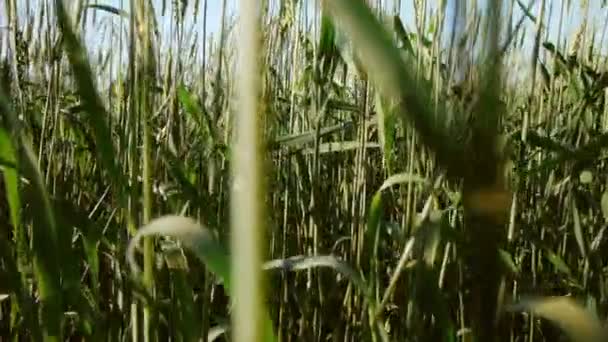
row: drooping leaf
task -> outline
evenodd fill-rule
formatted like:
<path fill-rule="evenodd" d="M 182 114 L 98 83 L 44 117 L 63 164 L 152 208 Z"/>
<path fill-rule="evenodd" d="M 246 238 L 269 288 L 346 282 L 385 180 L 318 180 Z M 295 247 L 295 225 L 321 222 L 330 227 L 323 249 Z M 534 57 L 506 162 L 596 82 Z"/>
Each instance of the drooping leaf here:
<path fill-rule="evenodd" d="M 462 164 L 465 159 L 464 145 L 451 140 L 452 134 L 447 133 L 444 126 L 446 109 L 446 103 L 439 101 L 436 106 L 432 98 L 432 84 L 418 81 L 411 67 L 404 62 L 398 48 L 393 44 L 393 40 L 363 0 L 335 0 L 322 2 L 334 19 L 334 23 L 340 30 L 345 32 L 352 43 L 371 81 L 386 98 L 395 101 L 399 106 L 399 112 L 401 116 L 408 124 L 412 123 L 421 138 L 422 142 L 434 152 L 440 166 L 446 168 L 448 172 L 448 178 L 462 176 Z"/>
<path fill-rule="evenodd" d="M 211 232 L 204 228 L 198 223 L 192 219 L 180 216 L 163 216 L 152 221 L 148 224 L 140 229 L 134 236 L 129 244 L 127 251 L 130 267 L 135 275 L 140 274 L 140 269 L 134 258 L 134 254 L 139 242 L 144 236 L 162 235 L 174 237 L 187 248 L 193 252 L 209 269 L 212 272 L 222 279 L 225 288 L 230 291 L 231 287 L 230 274 L 229 270 L 230 266 L 228 251 L 214 238 Z"/>
<path fill-rule="evenodd" d="M 418 175 L 406 173 L 400 173 L 391 176 L 385 180 L 381 187 L 380 187 L 379 191 L 383 191 L 389 188 L 399 184 L 412 183 L 427 183 L 426 179 Z"/>
<path fill-rule="evenodd" d="M 561 297 L 545 297 L 524 299 L 517 303 L 511 305 L 507 308 L 512 311 L 530 311 L 541 317 L 546 319 L 557 325 L 569 336 L 571 341 L 578 342 L 599 342 L 605 340 L 602 324 L 595 315 L 584 309 L 583 306 L 577 303 L 572 298 L 560 296 Z"/>
<path fill-rule="evenodd" d="M 572 275 L 570 268 L 560 256 L 556 254 L 552 251 L 547 249 L 545 249 L 545 253 L 546 257 L 549 261 L 558 271 L 570 276 Z"/>
<path fill-rule="evenodd" d="M 158 218 L 153 220 L 143 227 L 139 229 L 130 242 L 127 249 L 127 255 L 131 270 L 136 277 L 140 275 L 141 271 L 135 260 L 135 250 L 138 246 L 141 239 L 146 236 L 161 235 L 172 237 L 176 239 L 184 246 L 194 253 L 195 256 L 206 265 L 210 271 L 219 277 L 223 282 L 224 287 L 230 295 L 232 292 L 232 283 L 230 265 L 230 257 L 227 250 L 220 242 L 215 239 L 210 231 L 194 220 L 186 217 L 170 215 Z M 265 312 L 265 334 L 264 341 L 276 341 L 270 317 Z"/>
<path fill-rule="evenodd" d="M 314 268 L 325 267 L 333 269 L 353 283 L 362 294 L 367 295 L 367 289 L 365 283 L 357 271 L 356 271 L 345 262 L 330 255 L 320 255 L 318 256 L 296 256 L 284 259 L 276 259 L 264 263 L 263 268 L 265 270 L 273 270 L 277 269 L 289 271 L 304 270 Z"/>

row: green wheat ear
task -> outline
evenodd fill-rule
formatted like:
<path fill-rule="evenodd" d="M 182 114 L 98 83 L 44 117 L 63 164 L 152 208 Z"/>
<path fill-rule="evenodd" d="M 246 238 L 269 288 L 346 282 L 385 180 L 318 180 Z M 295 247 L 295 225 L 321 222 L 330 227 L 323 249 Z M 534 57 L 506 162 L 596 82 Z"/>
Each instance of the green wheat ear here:
<path fill-rule="evenodd" d="M 598 317 L 593 313 L 569 297 L 563 296 L 558 297 L 538 297 L 525 299 L 508 307 L 507 310 L 512 311 L 529 311 L 540 317 L 547 319 L 561 328 L 568 336 L 571 341 L 576 342 L 596 342 L 605 341 L 608 337 Z"/>

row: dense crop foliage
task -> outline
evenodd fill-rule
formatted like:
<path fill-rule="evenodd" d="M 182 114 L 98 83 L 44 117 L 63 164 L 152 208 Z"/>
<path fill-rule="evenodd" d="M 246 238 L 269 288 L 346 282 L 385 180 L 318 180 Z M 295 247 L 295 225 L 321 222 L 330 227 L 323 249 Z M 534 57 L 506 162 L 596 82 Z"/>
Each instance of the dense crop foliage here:
<path fill-rule="evenodd" d="M 602 340 L 602 319 L 608 315 L 607 284 L 608 172 L 604 149 L 608 144 L 608 108 L 605 98 L 608 76 L 602 51 L 604 26 L 596 33 L 585 15 L 573 39 L 546 40 L 549 21 L 561 21 L 578 5 L 588 14 L 590 3 L 571 4 L 564 0 L 558 10 L 542 1 L 487 1 L 487 7 L 468 1 L 413 1 L 413 23 L 404 24 L 400 1 L 325 0 L 321 1 L 259 0 L 261 17 L 256 21 L 254 4 L 237 23 L 229 13 L 230 1 L 222 0 L 218 31 L 209 32 L 208 1 L 115 1 L 119 7 L 101 1 L 3 1 L 0 11 L 0 118 L 0 340 L 64 341 L 71 337 L 97 341 L 229 340 L 253 329 L 263 341 L 555 341 L 563 335 L 577 341 Z M 522 54 L 531 72 L 515 75 Z"/>

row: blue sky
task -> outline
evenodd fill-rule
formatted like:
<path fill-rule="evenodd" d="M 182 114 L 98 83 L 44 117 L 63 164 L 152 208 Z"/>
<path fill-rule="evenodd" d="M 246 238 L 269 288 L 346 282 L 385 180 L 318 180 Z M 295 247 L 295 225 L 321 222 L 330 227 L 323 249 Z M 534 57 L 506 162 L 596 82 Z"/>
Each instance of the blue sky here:
<path fill-rule="evenodd" d="M 581 5 L 584 0 L 548 0 L 545 9 L 549 21 L 549 40 L 557 44 L 559 14 L 561 6 L 565 4 L 571 4 L 569 14 L 564 20 L 565 32 L 562 33 L 562 39 L 570 38 L 580 25 L 585 15 Z M 600 8 L 602 0 L 589 0 L 590 4 L 589 17 L 590 21 L 589 30 L 593 29 L 593 24 L 599 33 L 597 39 L 601 39 L 602 30 L 607 20 L 608 10 Z M 217 35 L 220 27 L 221 5 L 223 0 L 207 0 L 208 10 L 207 33 Z M 415 31 L 413 0 L 402 0 L 401 13 L 401 18 L 409 31 Z M 97 27 L 90 30 L 85 41 L 89 47 L 99 46 L 108 39 L 104 35 L 103 29 Z M 129 10 L 129 0 L 97 0 L 97 3 L 118 7 L 122 5 L 124 9 Z M 171 25 L 170 14 L 159 18 L 159 22 L 162 27 L 161 31 L 168 36 Z M 532 43 L 534 26 L 526 19 L 527 41 L 525 45 L 528 49 Z M 235 14 L 238 10 L 238 0 L 228 0 L 228 13 Z M 6 26 L 6 19 L 3 1 L 0 5 L 0 27 Z M 99 13 L 99 19 L 104 18 L 114 21 L 118 19 L 114 16 L 106 15 Z M 160 12 L 162 0 L 153 0 L 156 10 Z M 516 4 L 515 17 L 517 20 L 522 13 Z M 306 2 L 310 7 L 314 6 L 316 0 L 299 0 Z M 42 0 L 30 0 L 34 9 Z M 202 33 L 202 21 L 198 22 L 196 29 Z M 446 18 L 446 25 L 451 22 L 449 17 L 453 11 L 448 9 L 448 18 Z M 538 4 L 533 7 L 533 13 L 538 16 Z M 450 9 L 456 0 L 448 0 L 448 6 Z M 428 1 L 433 6 L 440 1 Z M 489 0 L 478 0 L 482 5 Z M 528 4 L 529 0 L 521 0 L 522 3 Z M 506 7 L 511 1 L 504 1 Z M 270 0 L 275 4 L 280 0 Z M 169 5 L 174 1 L 166 0 Z M 205 0 L 200 0 L 201 7 Z M 18 4 L 26 3 L 18 0 Z M 608 46 L 604 41 L 603 46 Z M 71 0 L 65 3 L 73 3 Z M 4 28 L 1 32 L 6 32 Z"/>
<path fill-rule="evenodd" d="M 566 21 L 571 26 L 577 26 L 584 16 L 581 7 L 583 0 L 550 0 L 546 2 L 546 11 L 552 12 L 553 21 L 557 22 L 559 10 L 563 3 L 570 3 L 571 8 L 574 10 Z M 208 27 L 211 32 L 215 32 L 219 29 L 222 0 L 207 0 L 209 17 L 208 18 Z M 590 16 L 598 25 L 603 23 L 606 18 L 606 10 L 600 8 L 602 0 L 589 0 L 590 6 Z M 410 29 L 414 29 L 413 17 L 413 0 L 402 0 L 401 11 L 402 18 L 406 24 Z M 97 3 L 119 7 L 123 4 L 123 8 L 128 10 L 130 0 L 97 0 Z M 234 13 L 238 10 L 238 0 L 227 0 L 229 12 Z M 6 26 L 6 18 L 4 14 L 4 3 L 0 7 L 0 26 Z M 160 11 L 162 0 L 153 0 L 157 10 Z M 31 0 L 31 7 L 35 8 L 42 0 Z M 299 0 L 304 1 L 312 5 L 316 0 Z M 448 8 L 456 1 L 454 0 L 448 0 Z M 534 5 L 533 13 L 537 14 L 538 6 Z M 430 1 L 430 6 L 434 8 L 436 1 Z M 556 29 L 556 23 L 551 25 L 551 28 Z M 204 0 L 199 0 L 202 8 Z M 482 0 L 478 2 L 482 4 L 488 0 Z M 522 13 L 517 9 L 514 13 L 519 14 Z M 165 0 L 169 5 L 173 1 Z M 529 0 L 520 0 L 527 4 Z M 18 4 L 26 3 L 18 0 Z M 507 5 L 511 1 L 503 1 Z M 448 16 L 451 11 L 448 10 Z M 540 0 L 535 1 L 540 3 Z"/>

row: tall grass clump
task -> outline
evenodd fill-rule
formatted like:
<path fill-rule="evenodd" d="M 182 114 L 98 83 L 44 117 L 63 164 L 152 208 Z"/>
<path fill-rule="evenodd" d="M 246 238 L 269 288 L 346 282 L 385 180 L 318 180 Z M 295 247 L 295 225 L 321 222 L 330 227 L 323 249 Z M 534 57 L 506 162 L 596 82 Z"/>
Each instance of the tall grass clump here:
<path fill-rule="evenodd" d="M 604 6 L 596 2 L 540 1 L 315 1 L 113 1 L 7 0 L 0 5 L 0 340 L 267 341 L 555 341 L 565 337 L 574 341 L 603 341 L 608 304 L 604 271 L 608 198 L 605 153 L 607 138 L 606 76 Z"/>

